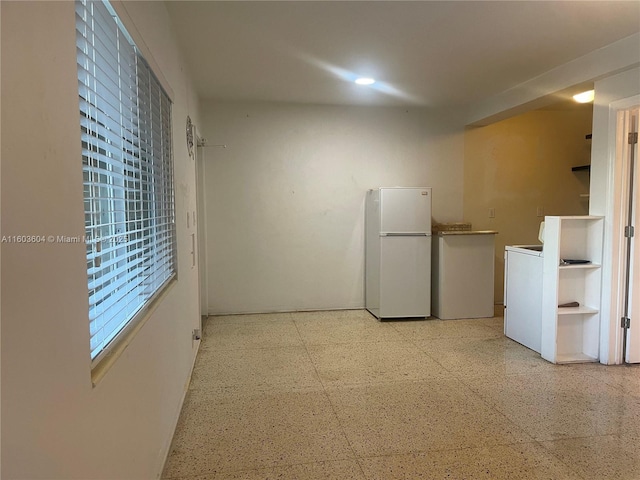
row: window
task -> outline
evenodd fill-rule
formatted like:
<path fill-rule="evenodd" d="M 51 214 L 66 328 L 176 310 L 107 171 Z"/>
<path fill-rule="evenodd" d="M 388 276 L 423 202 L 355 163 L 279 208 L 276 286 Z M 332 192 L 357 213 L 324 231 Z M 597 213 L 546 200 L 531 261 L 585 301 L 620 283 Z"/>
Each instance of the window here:
<path fill-rule="evenodd" d="M 81 0 L 76 2 L 77 53 L 83 176 L 91 358 L 94 365 L 108 353 L 115 337 L 135 321 L 175 275 L 176 268 L 172 146 L 171 141 L 171 102 L 108 2 Z"/>

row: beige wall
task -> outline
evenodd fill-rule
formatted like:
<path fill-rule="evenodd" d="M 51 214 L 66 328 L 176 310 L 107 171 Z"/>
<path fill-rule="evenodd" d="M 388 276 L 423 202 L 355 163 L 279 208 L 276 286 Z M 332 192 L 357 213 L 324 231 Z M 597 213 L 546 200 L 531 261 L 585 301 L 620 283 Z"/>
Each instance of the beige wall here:
<path fill-rule="evenodd" d="M 168 15 L 162 2 L 132 2 L 125 5 L 135 31 L 173 93 L 173 116 L 178 254 L 178 280 L 119 358 L 94 388 L 91 379 L 85 246 L 80 243 L 2 244 L 2 433 L 2 479 L 158 479 L 172 437 L 196 351 L 190 332 L 200 323 L 197 299 L 197 269 L 191 269 L 191 230 L 186 225 L 186 212 L 195 210 L 195 168 L 186 151 L 185 120 L 188 113 L 197 122 L 196 99 L 172 35 Z M 74 2 L 2 2 L 1 6 L 2 102 L 2 235 L 83 236 L 84 230 L 81 151 L 77 78 Z"/>
<path fill-rule="evenodd" d="M 463 126 L 452 117 L 429 109 L 304 105 L 277 103 L 207 103 L 203 104 L 203 135 L 210 144 L 226 144 L 228 148 L 203 148 L 207 202 L 209 313 L 229 313 L 344 308 L 362 308 L 364 304 L 364 200 L 367 189 L 383 186 L 433 186 L 433 217 L 437 222 L 459 221 L 462 214 Z"/>
<path fill-rule="evenodd" d="M 537 216 L 540 207 L 545 215 L 588 215 L 588 199 L 579 196 L 589 192 L 589 172 L 572 172 L 571 167 L 590 163 L 590 140 L 585 140 L 585 135 L 591 132 L 592 109 L 590 105 L 561 110 L 537 110 L 484 127 L 470 128 L 465 132 L 464 209 L 464 220 L 472 223 L 474 229 L 492 229 L 500 232 L 496 237 L 496 258 L 495 297 L 496 303 L 502 303 L 504 274 L 504 246 L 516 244 L 537 244 L 539 225 L 543 218 Z M 495 218 L 489 218 L 489 209 L 495 209 Z"/>

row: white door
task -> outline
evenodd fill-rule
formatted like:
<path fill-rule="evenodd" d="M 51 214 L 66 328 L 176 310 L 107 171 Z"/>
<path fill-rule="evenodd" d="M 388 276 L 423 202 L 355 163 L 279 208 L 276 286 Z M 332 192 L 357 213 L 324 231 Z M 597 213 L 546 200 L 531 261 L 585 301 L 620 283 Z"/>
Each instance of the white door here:
<path fill-rule="evenodd" d="M 381 233 L 431 233 L 431 188 L 380 188 Z"/>
<path fill-rule="evenodd" d="M 627 343 L 626 362 L 631 363 L 640 363 L 640 264 L 640 214 L 638 204 L 640 197 L 638 193 L 640 189 L 640 170 L 638 160 L 638 143 L 637 138 L 640 120 L 640 108 L 635 108 L 627 112 L 626 127 L 624 133 L 626 147 L 623 151 L 623 161 L 627 164 L 624 169 L 627 182 L 627 225 L 631 225 L 635 231 L 629 243 L 628 282 L 628 292 L 627 303 L 628 316 L 631 320 L 627 335 Z M 629 132 L 636 135 L 635 143 L 629 143 Z"/>
<path fill-rule="evenodd" d="M 637 205 L 638 199 L 638 189 L 636 189 L 635 206 L 636 204 L 635 225 L 636 232 L 634 237 L 630 277 L 631 283 L 629 297 L 629 308 L 632 328 L 628 330 L 630 347 L 628 351 L 627 360 L 628 363 L 640 363 L 640 267 L 638 257 L 640 254 L 640 221 Z M 640 181 L 640 175 L 636 175 L 636 180 Z"/>
<path fill-rule="evenodd" d="M 381 238 L 380 267 L 380 317 L 385 318 L 420 317 L 429 317 L 431 307 L 431 236 L 421 235 L 417 236 L 385 236 Z"/>

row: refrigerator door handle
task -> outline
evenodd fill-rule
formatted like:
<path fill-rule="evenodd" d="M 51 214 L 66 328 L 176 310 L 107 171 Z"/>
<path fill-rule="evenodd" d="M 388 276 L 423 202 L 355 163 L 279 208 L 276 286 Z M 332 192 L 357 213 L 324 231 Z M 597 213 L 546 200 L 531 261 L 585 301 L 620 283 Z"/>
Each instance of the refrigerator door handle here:
<path fill-rule="evenodd" d="M 390 237 L 403 237 L 418 236 L 422 236 L 429 237 L 433 234 L 424 232 L 420 233 L 392 233 L 386 232 L 388 233 L 381 233 L 380 236 L 383 237 L 385 236 Z"/>

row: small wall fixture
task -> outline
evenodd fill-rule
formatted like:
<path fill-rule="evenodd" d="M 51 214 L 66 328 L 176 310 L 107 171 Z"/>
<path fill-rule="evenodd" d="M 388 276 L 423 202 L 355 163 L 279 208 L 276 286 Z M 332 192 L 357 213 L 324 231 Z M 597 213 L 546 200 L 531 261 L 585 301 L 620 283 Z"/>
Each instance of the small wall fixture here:
<path fill-rule="evenodd" d="M 194 156 L 193 148 L 194 146 L 194 126 L 191 121 L 190 116 L 187 116 L 186 125 L 186 136 L 188 153 L 190 157 Z"/>
<path fill-rule="evenodd" d="M 588 103 L 593 101 L 594 99 L 594 90 L 590 90 L 574 95 L 573 94 L 573 98 L 576 102 L 581 103 Z"/>
<path fill-rule="evenodd" d="M 375 79 L 371 78 L 363 77 L 359 78 L 358 77 L 355 81 L 356 84 L 361 85 L 365 85 L 365 86 L 374 84 L 375 83 Z"/>

